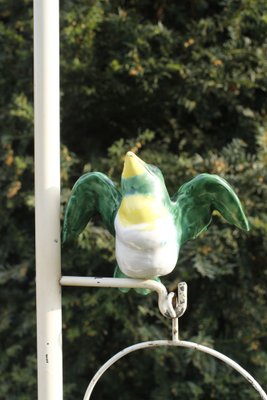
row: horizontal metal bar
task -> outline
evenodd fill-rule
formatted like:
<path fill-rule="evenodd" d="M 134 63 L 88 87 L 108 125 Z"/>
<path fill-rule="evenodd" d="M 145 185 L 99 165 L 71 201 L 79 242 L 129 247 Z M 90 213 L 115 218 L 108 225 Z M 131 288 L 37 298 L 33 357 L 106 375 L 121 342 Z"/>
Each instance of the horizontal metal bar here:
<path fill-rule="evenodd" d="M 168 294 L 166 287 L 162 283 L 152 280 L 131 279 L 123 278 L 101 277 L 88 277 L 66 276 L 62 276 L 59 283 L 63 286 L 71 286 L 94 287 L 124 288 L 139 288 L 148 289 L 152 291 L 156 291 L 158 295 L 158 304 L 160 311 L 165 317 L 170 318 L 176 318 L 176 312 L 172 304 L 172 299 L 176 295 L 172 292 Z"/>
<path fill-rule="evenodd" d="M 99 287 L 97 286 L 103 287 L 126 288 L 143 288 L 152 290 L 162 294 L 167 295 L 168 293 L 164 285 L 159 282 L 152 280 L 147 280 L 124 278 L 100 277 L 88 277 L 66 276 L 62 276 L 59 283 L 63 286 L 76 286 Z"/>

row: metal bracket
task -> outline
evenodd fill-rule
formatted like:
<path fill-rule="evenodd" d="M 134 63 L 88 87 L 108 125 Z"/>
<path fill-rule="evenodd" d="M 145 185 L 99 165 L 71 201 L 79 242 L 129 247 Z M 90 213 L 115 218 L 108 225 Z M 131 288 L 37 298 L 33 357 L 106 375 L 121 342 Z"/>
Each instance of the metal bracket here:
<path fill-rule="evenodd" d="M 208 354 L 224 362 L 241 374 L 253 387 L 260 395 L 262 399 L 267 400 L 267 395 L 257 381 L 243 368 L 233 360 L 221 353 L 215 350 L 199 344 L 180 340 L 179 336 L 178 319 L 185 313 L 187 306 L 187 284 L 183 282 L 178 283 L 178 291 L 177 295 L 173 292 L 168 293 L 166 287 L 161 283 L 151 280 L 144 280 L 117 278 L 78 277 L 66 276 L 62 276 L 59 283 L 63 286 L 105 287 L 124 288 L 143 288 L 158 292 L 158 304 L 161 314 L 168 318 L 172 319 L 172 340 L 159 340 L 140 343 L 136 344 L 124 349 L 112 357 L 100 368 L 92 379 L 85 393 L 84 400 L 89 400 L 92 392 L 96 384 L 100 378 L 107 369 L 121 358 L 134 351 L 146 348 L 150 348 L 163 346 L 182 347 L 197 350 Z"/>
<path fill-rule="evenodd" d="M 149 289 L 158 293 L 158 306 L 162 315 L 168 318 L 173 319 L 181 317 L 185 312 L 187 305 L 187 284 L 181 281 L 178 285 L 178 293 L 177 295 L 173 292 L 168 293 L 166 287 L 162 283 L 152 280 L 146 280 L 126 278 L 88 277 L 62 276 L 59 283 L 63 286 L 72 286 L 95 287 L 131 288 L 140 288 Z"/>

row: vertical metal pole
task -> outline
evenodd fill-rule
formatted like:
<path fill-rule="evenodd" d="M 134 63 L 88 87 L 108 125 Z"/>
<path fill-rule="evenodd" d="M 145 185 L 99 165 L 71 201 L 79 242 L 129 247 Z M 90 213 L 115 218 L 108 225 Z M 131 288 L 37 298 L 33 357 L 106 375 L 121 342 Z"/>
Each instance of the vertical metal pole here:
<path fill-rule="evenodd" d="M 60 248 L 60 150 L 59 123 L 59 0 L 34 0 L 34 59 L 35 109 L 35 196 L 36 218 L 36 275 L 37 309 L 37 342 L 38 364 L 38 400 L 63 400 L 62 357 L 62 333 L 61 288 L 59 282 L 61 273 Z"/>

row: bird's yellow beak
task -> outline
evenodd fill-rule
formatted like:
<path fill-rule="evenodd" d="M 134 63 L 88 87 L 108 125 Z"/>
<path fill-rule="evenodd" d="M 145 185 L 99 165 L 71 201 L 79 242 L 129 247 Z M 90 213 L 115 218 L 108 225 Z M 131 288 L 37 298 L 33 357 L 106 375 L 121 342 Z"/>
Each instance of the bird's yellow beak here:
<path fill-rule="evenodd" d="M 122 178 L 126 179 L 141 175 L 148 171 L 145 169 L 145 163 L 137 156 L 132 152 L 128 151 L 125 157 L 124 166 L 122 174 Z"/>

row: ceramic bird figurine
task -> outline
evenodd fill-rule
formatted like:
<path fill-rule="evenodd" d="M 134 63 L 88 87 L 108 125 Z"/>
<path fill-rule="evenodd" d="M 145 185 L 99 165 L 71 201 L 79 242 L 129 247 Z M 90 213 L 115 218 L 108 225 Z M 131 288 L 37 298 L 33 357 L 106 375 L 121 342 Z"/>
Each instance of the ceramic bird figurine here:
<path fill-rule="evenodd" d="M 156 279 L 171 272 L 176 266 L 181 245 L 188 240 L 196 238 L 202 231 L 206 230 L 211 221 L 213 211 L 217 209 L 228 222 L 244 230 L 249 230 L 248 222 L 237 195 L 226 181 L 217 175 L 203 174 L 197 176 L 180 187 L 176 194 L 171 199 L 167 191 L 162 173 L 157 167 L 147 164 L 132 152 L 126 153 L 121 180 L 121 186 L 120 191 L 107 176 L 99 172 L 88 173 L 80 177 L 74 186 L 66 209 L 63 230 L 63 242 L 78 235 L 84 229 L 91 218 L 96 213 L 100 214 L 107 229 L 115 236 L 116 258 L 118 265 L 113 276 L 148 279 Z M 138 291 L 146 295 L 146 290 L 142 289 Z"/>

